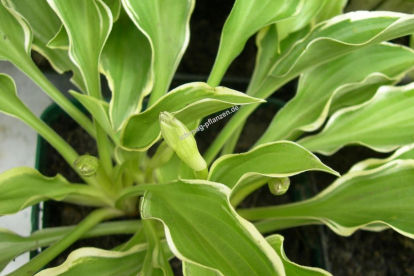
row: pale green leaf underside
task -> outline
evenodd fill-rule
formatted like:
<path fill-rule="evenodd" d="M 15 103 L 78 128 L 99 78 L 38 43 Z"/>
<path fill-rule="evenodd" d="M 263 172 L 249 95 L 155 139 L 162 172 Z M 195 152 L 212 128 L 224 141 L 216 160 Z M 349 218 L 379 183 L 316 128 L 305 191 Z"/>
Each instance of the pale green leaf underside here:
<path fill-rule="evenodd" d="M 159 116 L 160 112 L 168 111 L 185 124 L 195 121 L 218 111 L 237 105 L 241 105 L 253 103 L 263 102 L 263 100 L 251 97 L 243 93 L 223 87 L 218 87 L 214 88 L 204 83 L 191 83 L 183 85 L 171 91 L 156 102 L 153 106 L 142 113 L 130 117 L 122 131 L 121 136 L 121 145 L 127 148 L 142 150 L 148 149 L 152 145 L 159 139 L 160 135 Z"/>
<path fill-rule="evenodd" d="M 284 251 L 283 242 L 284 244 L 284 237 L 280 235 L 273 235 L 266 238 L 266 239 L 276 252 L 282 260 L 284 265 L 287 276 L 320 276 L 324 275 L 327 276 L 333 276 L 330 273 L 319 268 L 308 267 L 299 265 L 289 260 Z"/>
<path fill-rule="evenodd" d="M 250 223 L 242 219 L 235 213 L 228 200 L 231 191 L 226 187 L 220 184 L 207 181 L 186 180 L 166 184 L 159 188 L 146 192 L 141 205 L 141 214 L 144 219 L 152 218 L 160 220 L 164 223 L 168 243 L 174 254 L 184 261 L 191 262 L 220 271 L 224 275 L 228 276 L 249 275 L 258 275 L 262 276 L 273 275 L 285 275 L 280 260 L 264 239 Z"/>
<path fill-rule="evenodd" d="M 189 28 L 189 20 L 195 4 L 195 0 L 185 0 L 167 1 L 163 0 L 145 1 L 140 1 L 122 0 L 123 6 L 130 17 L 150 42 L 152 50 L 152 60 L 154 75 L 155 76 L 154 85 L 149 105 L 154 104 L 157 99 L 167 92 L 169 85 L 187 46 L 189 42 L 190 29 Z"/>
<path fill-rule="evenodd" d="M 223 28 L 219 49 L 213 69 L 212 74 L 214 78 L 209 80 L 209 84 L 216 86 L 219 85 L 221 79 L 230 64 L 242 51 L 248 39 L 263 27 L 284 19 L 297 15 L 305 2 L 301 0 L 282 1 L 264 0 L 237 0 Z"/>
<path fill-rule="evenodd" d="M 279 111 L 258 143 L 265 143 L 284 139 L 288 139 L 290 135 L 296 131 L 305 131 L 310 132 L 319 128 L 327 118 L 332 102 L 344 105 L 341 101 L 348 92 L 354 96 L 356 90 L 363 95 L 366 89 L 368 93 L 382 85 L 392 84 L 403 77 L 405 72 L 411 69 L 414 64 L 414 53 L 411 49 L 390 44 L 380 44 L 361 49 L 327 63 L 323 66 L 318 67 L 309 72 L 303 74 L 300 78 L 298 91 L 296 96 L 290 101 Z M 363 98 L 368 98 L 373 95 L 369 93 L 364 97 L 358 94 L 358 99 Z M 349 99 L 346 104 L 362 103 Z"/>
<path fill-rule="evenodd" d="M 110 117 L 113 130 L 117 131 L 129 116 L 137 113 L 141 110 L 143 98 L 149 94 L 152 88 L 153 84 L 151 69 L 151 47 L 147 39 L 129 18 L 125 12 L 122 12 L 118 21 L 114 23 L 111 33 L 104 47 L 100 61 L 102 71 L 106 76 L 112 92 L 112 97 L 110 103 Z"/>
<path fill-rule="evenodd" d="M 223 156 L 215 161 L 211 168 L 208 180 L 221 183 L 232 189 L 238 184 L 247 178 L 258 174 L 262 178 L 279 178 L 292 176 L 306 171 L 313 170 L 322 171 L 338 175 L 335 171 L 323 164 L 317 157 L 307 150 L 295 143 L 287 141 L 281 141 L 270 143 L 259 146 L 246 153 L 227 155 Z"/>
<path fill-rule="evenodd" d="M 345 145 L 354 144 L 360 144 L 381 152 L 386 152 L 394 150 L 399 147 L 413 143 L 414 131 L 414 106 L 412 102 L 414 99 L 414 84 L 410 84 L 402 87 L 397 87 L 385 86 L 380 88 L 375 96 L 370 100 L 360 105 L 347 108 L 340 110 L 331 117 L 323 131 L 316 135 L 307 137 L 297 142 L 312 152 L 317 152 L 328 155 L 332 154 Z"/>
<path fill-rule="evenodd" d="M 265 208 L 260 208 L 253 210 L 242 210 L 238 213 L 248 219 L 294 218 L 308 220 L 318 220 L 326 225 L 339 235 L 348 236 L 362 228 L 375 231 L 381 230 L 388 226 L 408 237 L 414 238 L 414 222 L 413 218 L 414 208 L 412 201 L 414 194 L 414 160 L 397 160 L 375 169 L 367 171 L 356 171 L 348 173 L 312 199 L 297 203 Z"/>
<path fill-rule="evenodd" d="M 95 190 L 84 185 L 76 184 L 70 184 L 66 179 L 59 175 L 51 178 L 43 176 L 37 171 L 31 168 L 19 167 L 20 168 L 15 168 L 0 174 L 0 215 L 12 214 L 17 212 L 28 206 L 30 206 L 42 201 L 51 199 L 56 200 L 62 200 L 69 195 L 83 194 L 86 192 L 92 195 Z"/>

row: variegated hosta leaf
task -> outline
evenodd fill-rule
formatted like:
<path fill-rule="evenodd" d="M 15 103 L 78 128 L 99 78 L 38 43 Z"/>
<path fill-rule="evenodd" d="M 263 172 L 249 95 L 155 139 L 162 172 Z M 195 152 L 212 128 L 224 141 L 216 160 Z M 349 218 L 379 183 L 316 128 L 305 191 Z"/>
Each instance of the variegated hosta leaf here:
<path fill-rule="evenodd" d="M 147 220 L 143 220 L 143 224 L 148 244 L 147 252 L 144 260 L 142 270 L 139 275 L 170 276 L 174 276 L 172 269 L 168 261 L 168 257 L 165 253 L 163 249 L 162 244 L 156 232 L 155 223 L 160 223 L 156 221 Z"/>
<path fill-rule="evenodd" d="M 49 246 L 62 238 L 71 232 L 76 227 L 72 226 L 70 227 L 48 228 L 37 231 L 27 237 L 23 237 L 9 230 L 0 228 L 0 253 L 0 272 L 11 261 L 22 253 Z M 136 220 L 134 221 L 128 220 L 130 221 L 112 222 L 107 222 L 98 225 L 86 233 L 83 238 L 103 236 L 110 234 L 132 234 L 142 227 L 141 222 Z"/>
<path fill-rule="evenodd" d="M 284 241 L 284 237 L 280 235 L 273 235 L 266 238 L 266 239 L 276 252 L 282 260 L 286 271 L 286 276 L 298 276 L 296 275 L 305 276 L 332 276 L 332 274 L 319 268 L 308 267 L 299 265 L 289 260 L 284 251 L 283 243 Z"/>
<path fill-rule="evenodd" d="M 293 17 L 276 23 L 279 37 L 280 42 L 281 41 L 286 38 L 289 34 L 296 32 L 302 29 L 308 25 L 315 23 L 315 18 L 328 2 L 337 2 L 339 1 L 317 0 L 308 0 L 304 2 L 303 7 L 298 15 Z"/>
<path fill-rule="evenodd" d="M 69 58 L 67 50 L 58 50 L 47 47 L 47 45 L 51 39 L 55 36 L 61 26 L 61 22 L 58 17 L 50 7 L 46 0 L 36 0 L 36 4 L 31 0 L 3 0 L 4 3 L 23 16 L 29 22 L 33 35 L 32 48 L 44 56 L 50 63 L 54 70 L 61 74 L 64 72 L 71 70 L 74 74 L 71 80 L 77 87 L 83 91 L 85 91 L 83 80 L 78 68 L 73 63 Z"/>
<path fill-rule="evenodd" d="M 212 166 L 209 175 L 208 180 L 224 184 L 232 189 L 232 195 L 239 193 L 245 195 L 266 183 L 271 178 L 279 178 L 292 176 L 310 170 L 321 171 L 338 175 L 338 173 L 325 165 L 314 155 L 309 151 L 293 142 L 285 141 L 278 142 L 261 145 L 248 152 L 240 154 L 225 155 L 215 161 Z"/>
<path fill-rule="evenodd" d="M 190 17 L 194 8 L 195 0 L 178 0 L 174 1 L 158 0 L 149 1 L 129 0 L 122 0 L 123 6 L 132 20 L 149 40 L 152 50 L 152 62 L 155 79 L 154 85 L 149 103 L 149 107 L 167 92 L 175 72 L 189 42 L 189 37 L 190 33 L 189 26 Z"/>
<path fill-rule="evenodd" d="M 332 18 L 343 13 L 343 9 L 344 9 L 348 2 L 348 0 L 337 0 L 333 1 L 327 1 L 323 8 L 316 18 L 316 22 L 321 22 Z"/>
<path fill-rule="evenodd" d="M 280 259 L 259 232 L 248 222 L 239 217 L 229 203 L 230 189 L 222 184 L 206 181 L 187 180 L 169 183 L 164 185 L 156 185 L 150 190 L 146 192 L 141 204 L 141 215 L 143 219 L 151 218 L 160 220 L 164 223 L 167 241 L 173 253 L 183 261 L 193 263 L 216 270 L 226 276 L 249 275 L 285 275 L 283 266 Z"/>
<path fill-rule="evenodd" d="M 258 33 L 256 37 L 256 43 L 258 50 L 254 71 L 247 90 L 246 94 L 252 94 L 258 90 L 263 81 L 267 78 L 272 67 L 282 55 L 284 53 L 290 49 L 297 41 L 301 39 L 309 33 L 309 27 L 306 27 L 299 31 L 291 34 L 285 39 L 283 41 L 279 42 L 278 32 L 276 24 L 272 24 L 268 26 L 261 29 Z"/>
<path fill-rule="evenodd" d="M 117 142 L 118 140 L 115 135 L 109 119 L 109 104 L 102 100 L 86 95 L 73 91 L 69 91 L 70 94 L 82 104 L 105 131 L 112 139 L 113 141 Z"/>
<path fill-rule="evenodd" d="M 214 88 L 204 83 L 191 83 L 183 85 L 173 90 L 159 100 L 152 106 L 144 112 L 130 117 L 122 131 L 121 136 L 121 145 L 127 148 L 138 150 L 146 150 L 156 142 L 160 137 L 159 114 L 164 111 L 171 112 L 174 116 L 185 124 L 192 122 L 219 111 L 237 105 L 242 105 L 263 102 L 263 100 L 251 97 L 243 93 L 223 87 L 218 87 Z"/>
<path fill-rule="evenodd" d="M 114 22 L 115 22 L 119 19 L 122 8 L 122 5 L 121 0 L 103 0 L 104 3 L 110 8 Z"/>
<path fill-rule="evenodd" d="M 388 226 L 407 237 L 414 238 L 414 207 L 412 200 L 414 193 L 414 160 L 397 160 L 372 170 L 351 172 L 343 176 L 322 192 L 311 199 L 298 203 L 262 208 L 239 210 L 239 214 L 247 219 L 252 220 L 279 218 L 306 219 L 318 220 L 326 225 L 339 235 L 348 236 L 362 228 L 375 231 L 381 230 Z"/>
<path fill-rule="evenodd" d="M 13 214 L 27 207 L 45 200 L 63 200 L 69 196 L 77 196 L 77 195 L 90 197 L 92 202 L 95 197 L 99 197 L 100 192 L 89 186 L 78 184 L 70 184 L 65 178 L 60 175 L 53 177 L 46 177 L 42 175 L 37 171 L 33 169 L 24 167 L 21 167 L 12 169 L 0 174 L 0 215 Z"/>
<path fill-rule="evenodd" d="M 94 276 L 112 276 L 116 275 L 123 276 L 127 276 L 138 275 L 142 267 L 143 261 L 147 252 L 147 245 L 145 244 L 135 246 L 129 250 L 124 252 L 111 251 L 94 248 L 82 248 L 71 252 L 66 261 L 61 265 L 57 267 L 46 269 L 36 274 L 36 276 L 56 276 L 60 275 L 71 276 L 87 275 Z"/>
<path fill-rule="evenodd" d="M 394 160 L 400 160 L 413 159 L 414 161 L 414 144 L 410 144 L 410 145 L 405 146 L 398 149 L 394 154 L 387 158 L 383 159 L 368 159 L 360 162 L 354 165 L 350 170 L 350 172 L 357 171 L 366 170 L 370 170 L 378 167 L 390 162 Z"/>
<path fill-rule="evenodd" d="M 388 152 L 394 150 L 399 147 L 413 143 L 414 131 L 414 106 L 412 102 L 414 99 L 414 84 L 410 84 L 402 87 L 385 86 L 380 88 L 375 96 L 370 100 L 360 105 L 347 108 L 340 110 L 331 117 L 323 131 L 316 135 L 307 137 L 297 142 L 312 152 L 318 152 L 327 155 L 331 155 L 343 146 L 351 144 L 360 144 L 368 147 L 380 152 Z"/>
<path fill-rule="evenodd" d="M 183 275 L 186 276 L 222 276 L 222 274 L 209 268 L 200 266 L 192 263 L 187 262 L 183 262 Z"/>
<path fill-rule="evenodd" d="M 404 14 L 388 12 L 371 12 L 359 11 L 338 16 L 317 25 L 309 35 L 302 41 L 294 46 L 291 51 L 278 61 L 274 66 L 271 75 L 275 77 L 285 77 L 288 75 L 293 76 L 324 63 L 360 48 L 375 44 L 408 34 L 414 32 L 414 16 Z"/>
<path fill-rule="evenodd" d="M 345 11 L 366 10 L 391 11 L 398 12 L 411 13 L 414 9 L 414 2 L 410 0 L 366 0 L 364 1 L 354 0 L 349 3 Z"/>
<path fill-rule="evenodd" d="M 98 63 L 100 58 L 101 52 L 109 34 L 112 26 L 112 17 L 111 10 L 100 0 L 91 0 L 87 1 L 81 0 L 73 0 L 69 1 L 63 0 L 47 0 L 49 4 L 61 20 L 69 36 L 69 55 L 71 59 L 81 71 L 87 90 L 88 94 L 96 98 L 100 98 L 100 79 L 98 69 Z"/>
<path fill-rule="evenodd" d="M 149 94 L 153 85 L 151 66 L 151 55 L 152 51 L 148 40 L 145 36 L 134 24 L 129 18 L 125 12 L 122 12 L 118 21 L 114 24 L 110 35 L 103 50 L 101 58 L 101 67 L 108 80 L 109 85 L 112 91 L 112 97 L 110 103 L 110 117 L 112 126 L 115 132 L 119 129 L 128 116 L 138 113 L 141 110 L 143 98 Z"/>
<path fill-rule="evenodd" d="M 300 11 L 304 3 L 303 0 L 280 1 L 264 0 L 237 0 L 223 28 L 219 49 L 213 69 L 208 83 L 213 86 L 219 85 L 221 80 L 230 64 L 242 51 L 248 39 L 263 27 L 288 18 L 297 15 Z"/>
<path fill-rule="evenodd" d="M 337 102 L 336 97 L 351 93 L 355 90 L 362 94 L 367 87 L 373 88 L 377 88 L 383 85 L 395 83 L 403 77 L 405 72 L 409 71 L 414 66 L 414 53 L 411 49 L 391 44 L 380 44 L 370 47 L 361 49 L 334 60 L 328 63 L 302 75 L 300 78 L 298 91 L 296 96 L 283 107 L 277 114 L 266 131 L 257 143 L 258 144 L 284 139 L 288 139 L 296 133 L 309 132 L 316 130 L 325 122 L 332 102 Z M 369 93 L 373 89 L 368 89 Z M 373 96 L 368 94 L 368 97 Z"/>
<path fill-rule="evenodd" d="M 69 36 L 63 24 L 60 28 L 59 30 L 53 38 L 48 42 L 47 47 L 53 49 L 60 49 L 68 51 L 69 49 L 70 42 L 69 40 Z"/>
<path fill-rule="evenodd" d="M 26 63 L 31 63 L 30 53 L 31 49 L 32 35 L 29 24 L 27 22 L 22 16 L 12 9 L 7 7 L 7 9 L 1 0 L 0 7 L 0 37 L 1 35 L 0 44 L 0 60 L 6 60 L 10 61 L 18 67 L 23 68 Z"/>

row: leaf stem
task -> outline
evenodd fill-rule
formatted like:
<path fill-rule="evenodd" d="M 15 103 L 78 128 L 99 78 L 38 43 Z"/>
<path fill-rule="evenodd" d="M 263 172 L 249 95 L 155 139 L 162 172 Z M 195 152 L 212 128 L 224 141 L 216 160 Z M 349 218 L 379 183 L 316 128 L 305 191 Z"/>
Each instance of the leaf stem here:
<path fill-rule="evenodd" d="M 30 58 L 21 57 L 24 59 L 20 62 L 15 62 L 16 66 L 32 79 L 51 99 L 55 102 L 70 116 L 83 128 L 93 137 L 95 137 L 95 132 L 91 120 L 83 113 L 50 82 L 40 70 L 33 62 Z"/>
<path fill-rule="evenodd" d="M 122 212 L 112 209 L 100 209 L 93 212 L 80 223 L 67 235 L 44 251 L 29 262 L 13 272 L 8 275 L 11 276 L 21 276 L 25 275 L 29 276 L 33 275 L 54 258 L 79 239 L 87 232 L 100 222 L 103 220 L 114 218 L 122 215 Z"/>

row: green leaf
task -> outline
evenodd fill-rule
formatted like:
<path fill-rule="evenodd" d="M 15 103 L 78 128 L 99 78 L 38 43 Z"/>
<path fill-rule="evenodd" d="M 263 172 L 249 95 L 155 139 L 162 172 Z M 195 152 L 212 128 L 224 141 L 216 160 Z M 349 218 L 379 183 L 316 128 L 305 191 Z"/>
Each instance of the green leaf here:
<path fill-rule="evenodd" d="M 282 178 L 292 176 L 307 171 L 311 170 L 327 172 L 340 176 L 337 172 L 326 166 L 314 155 L 309 151 L 293 142 L 285 141 L 280 141 L 259 146 L 248 152 L 240 154 L 225 155 L 215 161 L 210 170 L 208 180 L 224 184 L 232 190 L 232 194 L 240 193 L 244 196 L 266 183 L 270 178 Z M 237 202 L 241 202 L 238 198 Z"/>
<path fill-rule="evenodd" d="M 414 208 L 412 201 L 414 194 L 414 160 L 396 160 L 375 169 L 366 171 L 356 171 L 348 173 L 336 181 L 326 189 L 311 199 L 297 203 L 262 208 L 239 210 L 239 214 L 245 218 L 251 220 L 279 218 L 315 219 L 325 224 L 336 233 L 343 236 L 349 236 L 357 230 L 362 228 L 374 231 L 384 230 L 384 226 L 389 226 L 401 234 L 414 239 L 414 222 L 413 218 Z"/>
<path fill-rule="evenodd" d="M 70 59 L 67 50 L 62 50 L 52 49 L 46 46 L 49 42 L 58 32 L 62 24 L 60 20 L 48 4 L 46 0 L 36 0 L 36 4 L 34 6 L 32 0 L 2 0 L 5 4 L 23 16 L 30 25 L 33 35 L 32 48 L 44 56 L 49 62 L 55 71 L 61 74 L 70 70 L 74 74 L 71 80 L 77 87 L 85 92 L 85 88 L 80 71 Z"/>
<path fill-rule="evenodd" d="M 266 131 L 257 143 L 258 144 L 285 139 L 289 139 L 293 135 L 294 137 L 303 132 L 311 132 L 319 128 L 325 121 L 329 113 L 331 102 L 341 102 L 335 98 L 351 93 L 355 95 L 354 90 L 358 90 L 362 95 L 368 87 L 375 89 L 386 84 L 390 85 L 401 79 L 414 65 L 414 51 L 406 47 L 396 46 L 392 44 L 380 44 L 353 52 L 332 61 L 311 71 L 301 75 L 297 95 L 282 108 L 277 114 Z M 358 71 L 353 69 L 358 67 Z"/>
<path fill-rule="evenodd" d="M 385 86 L 380 88 L 375 96 L 370 100 L 360 105 L 347 108 L 340 110 L 331 117 L 323 131 L 319 134 L 307 137 L 298 142 L 310 151 L 330 155 L 346 145 L 353 144 L 358 144 L 363 145 L 380 152 L 388 152 L 405 145 L 412 144 L 414 133 L 414 105 L 411 104 L 414 98 L 414 84 L 410 84 L 402 87 Z"/>
<path fill-rule="evenodd" d="M 240 275 L 285 275 L 281 260 L 265 240 L 250 223 L 239 217 L 229 203 L 230 189 L 223 185 L 207 181 L 185 180 L 161 185 L 155 185 L 150 191 L 146 192 L 141 204 L 141 215 L 143 219 L 151 218 L 161 220 L 165 226 L 166 238 L 173 253 L 183 261 L 190 262 L 219 271 L 225 276 Z"/>
<path fill-rule="evenodd" d="M 299 14 L 293 17 L 276 23 L 280 41 L 284 40 L 289 34 L 296 32 L 302 29 L 308 25 L 313 23 L 314 19 L 324 7 L 329 2 L 337 2 L 339 1 L 317 0 L 306 0 Z"/>
<path fill-rule="evenodd" d="M 0 272 L 11 261 L 22 253 L 34 250 L 48 246 L 59 240 L 71 232 L 76 227 L 69 227 L 49 228 L 37 231 L 27 237 L 21 236 L 9 230 L 0 228 L 0 252 L 3 252 L 0 256 Z M 85 234 L 83 238 L 102 236 L 113 234 L 134 234 L 141 226 L 141 221 L 133 221 L 129 220 L 129 221 L 103 223 L 98 225 Z"/>
<path fill-rule="evenodd" d="M 69 93 L 77 100 L 91 113 L 93 117 L 102 127 L 105 131 L 114 141 L 118 141 L 117 137 L 116 137 L 111 125 L 109 118 L 109 105 L 105 101 L 97 99 L 87 95 L 81 94 L 77 92 L 70 90 Z"/>
<path fill-rule="evenodd" d="M 411 33 L 414 29 L 414 16 L 389 12 L 370 12 L 360 11 L 341 15 L 317 25 L 306 39 L 295 45 L 292 51 L 279 60 L 274 66 L 271 74 L 275 77 L 282 77 L 288 75 L 296 75 L 306 70 L 324 63 L 360 48 L 375 44 L 402 36 L 407 33 Z M 352 32 L 348 31 L 343 30 L 352 30 Z"/>
<path fill-rule="evenodd" d="M 363 10 L 371 10 L 386 11 L 390 11 L 408 13 L 412 12 L 414 8 L 414 2 L 411 0 L 387 0 L 383 1 L 379 0 L 366 0 L 364 1 L 350 1 L 349 5 L 347 6 L 346 11 Z"/>
<path fill-rule="evenodd" d="M 122 9 L 122 7 L 121 0 L 103 0 L 104 3 L 110 8 L 114 22 L 115 22 L 119 19 Z"/>
<path fill-rule="evenodd" d="M 53 38 L 48 42 L 47 47 L 49 48 L 56 49 L 69 50 L 70 41 L 69 40 L 69 36 L 64 26 L 62 24 L 59 30 Z"/>
<path fill-rule="evenodd" d="M 300 11 L 304 3 L 304 0 L 279 1 L 265 0 L 236 0 L 233 8 L 223 28 L 218 52 L 214 66 L 208 82 L 211 86 L 215 86 L 219 85 L 221 80 L 230 64 L 242 51 L 248 39 L 263 27 L 288 18 L 297 15 Z"/>
<path fill-rule="evenodd" d="M 222 276 L 222 274 L 220 273 L 205 267 L 199 266 L 195 264 L 187 262 L 183 262 L 183 275 L 186 276 Z"/>
<path fill-rule="evenodd" d="M 405 146 L 398 149 L 394 154 L 387 158 L 383 159 L 368 159 L 360 162 L 354 165 L 350 170 L 350 172 L 364 170 L 369 170 L 374 169 L 381 166 L 394 160 L 401 160 L 414 159 L 414 144 L 410 144 L 410 145 Z"/>
<path fill-rule="evenodd" d="M 42 175 L 37 171 L 33 169 L 24 167 L 20 167 L 12 169 L 0 174 L 0 215 L 13 214 L 27 207 L 38 203 L 45 200 L 51 200 L 49 199 L 60 201 L 68 197 L 80 195 L 87 196 L 93 203 L 95 197 L 99 197 L 102 194 L 94 188 L 85 185 L 77 184 L 70 184 L 65 178 L 60 175 L 53 177 L 46 177 Z"/>
<path fill-rule="evenodd" d="M 284 251 L 283 245 L 284 237 L 280 235 L 273 235 L 266 238 L 266 239 L 276 252 L 282 260 L 286 271 L 286 276 L 294 276 L 298 275 L 303 276 L 323 276 L 321 275 L 329 276 L 333 276 L 330 273 L 319 268 L 308 267 L 299 265 L 289 260 Z"/>
<path fill-rule="evenodd" d="M 336 0 L 334 1 L 327 1 L 324 6 L 323 8 L 316 18 L 316 22 L 321 22 L 332 18 L 343 13 L 343 9 L 344 9 L 348 2 L 348 0 Z"/>
<path fill-rule="evenodd" d="M 173 90 L 164 96 L 148 109 L 142 113 L 130 117 L 127 122 L 121 133 L 121 145 L 127 148 L 137 150 L 145 150 L 152 146 L 160 137 L 159 113 L 166 111 L 172 113 L 174 116 L 185 124 L 187 124 L 224 109 L 237 105 L 243 105 L 253 103 L 263 102 L 263 100 L 251 97 L 243 93 L 223 87 L 218 87 L 214 88 L 204 83 L 191 83 L 183 85 Z"/>
<path fill-rule="evenodd" d="M 188 44 L 190 35 L 189 26 L 190 17 L 195 5 L 195 0 L 187 0 L 165 1 L 161 0 L 147 1 L 140 1 L 122 0 L 123 6 L 132 20 L 148 39 L 151 45 L 152 51 L 152 61 L 155 78 L 152 94 L 149 102 L 149 106 L 153 105 L 155 102 L 167 92 L 175 72 Z"/>
<path fill-rule="evenodd" d="M 163 250 L 162 245 L 157 234 L 155 224 L 160 222 L 153 221 L 143 220 L 143 224 L 147 239 L 148 243 L 148 247 L 146 256 L 144 261 L 142 270 L 140 275 L 147 276 L 157 275 L 164 276 L 174 276 L 173 272 L 166 256 Z"/>
<path fill-rule="evenodd" d="M 112 93 L 112 97 L 110 103 L 110 118 L 114 131 L 118 131 L 121 126 L 128 117 L 137 113 L 142 109 L 142 99 L 150 93 L 153 85 L 151 66 L 151 47 L 146 37 L 134 24 L 123 11 L 118 21 L 114 24 L 110 35 L 103 50 L 101 58 L 101 67 L 108 80 Z"/>
<path fill-rule="evenodd" d="M 102 49 L 107 39 L 112 27 L 112 17 L 110 9 L 100 0 L 89 0 L 91 1 L 77 0 L 68 1 L 64 0 L 47 0 L 49 4 L 59 17 L 63 24 L 69 37 L 69 55 L 71 59 L 81 71 L 86 87 L 88 94 L 96 98 L 100 98 L 100 79 L 98 69 L 98 65 Z"/>
<path fill-rule="evenodd" d="M 111 251 L 94 248 L 84 248 L 78 249 L 72 252 L 64 263 L 57 267 L 44 270 L 36 274 L 36 276 L 72 276 L 84 275 L 97 276 L 114 276 L 112 275 L 127 276 L 138 275 L 142 268 L 142 264 L 147 251 L 147 245 L 145 244 L 135 246 L 129 250 L 124 252 Z"/>

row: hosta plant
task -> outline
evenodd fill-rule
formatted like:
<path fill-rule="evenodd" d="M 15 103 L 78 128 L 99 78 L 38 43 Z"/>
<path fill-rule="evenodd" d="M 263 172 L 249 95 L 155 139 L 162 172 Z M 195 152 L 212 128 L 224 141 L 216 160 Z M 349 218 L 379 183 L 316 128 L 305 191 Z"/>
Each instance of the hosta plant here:
<path fill-rule="evenodd" d="M 283 236 L 274 233 L 281 229 L 310 224 L 324 224 L 339 235 L 348 236 L 358 230 L 379 231 L 390 228 L 407 237 L 414 238 L 414 159 L 414 84 L 395 86 L 414 67 L 414 52 L 409 48 L 387 42 L 414 33 L 414 16 L 402 13 L 360 11 L 342 14 L 346 0 L 237 0 L 223 28 L 216 60 L 207 83 L 196 82 L 169 89 L 171 81 L 190 39 L 190 18 L 195 5 L 195 0 L 2 0 L 0 7 L 0 59 L 9 61 L 26 74 L 66 112 L 96 140 L 98 156 L 76 151 L 29 110 L 18 97 L 13 78 L 0 74 L 0 110 L 25 122 L 50 143 L 83 179 L 83 183 L 71 183 L 62 176 L 46 177 L 32 168 L 16 168 L 0 174 L 0 215 L 8 215 L 45 200 L 62 201 L 97 208 L 76 226 L 40 230 L 25 238 L 7 230 L 0 230 L 0 270 L 22 252 L 45 248 L 41 253 L 10 275 L 174 275 L 168 261 L 175 256 L 183 262 L 183 275 L 265 276 L 270 275 L 331 275 L 320 268 L 305 267 L 290 261 L 284 252 Z M 290 177 L 307 171 L 319 171 L 339 176 L 335 182 L 313 198 L 298 203 L 259 208 L 240 209 L 240 203 L 258 188 L 267 185 L 275 197 L 287 191 Z M 262 102 L 287 83 L 297 78 L 299 83 L 296 94 L 275 116 L 266 131 L 249 151 L 237 154 L 233 153 L 246 119 Z M 251 36 L 256 36 L 257 56 L 255 68 L 247 91 L 242 92 L 219 86 L 228 68 Z M 362 161 L 340 177 L 334 168 L 327 167 L 314 154 L 330 155 L 350 144 L 362 145 L 379 152 L 395 152 L 387 159 Z M 31 59 L 31 49 L 45 56 L 58 73 L 71 71 L 77 90 L 69 92 L 92 114 L 92 120 L 80 111 L 47 80 Z M 83 248 L 73 251 L 61 266 L 41 269 L 78 239 L 121 233 L 133 234 L 129 241 L 110 250 Z M 203 155 L 198 152 L 197 139 L 208 132 L 199 130 L 226 116 L 232 117 Z M 107 78 L 112 95 L 108 102 L 101 95 L 100 74 Z"/>

